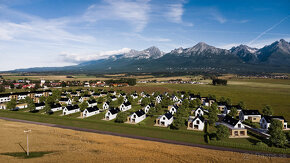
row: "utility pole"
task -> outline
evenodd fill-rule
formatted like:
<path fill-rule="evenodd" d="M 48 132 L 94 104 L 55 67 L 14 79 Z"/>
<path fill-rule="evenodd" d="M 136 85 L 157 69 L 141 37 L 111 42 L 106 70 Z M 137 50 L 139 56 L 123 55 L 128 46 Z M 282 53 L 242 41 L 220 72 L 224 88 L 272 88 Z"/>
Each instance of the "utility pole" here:
<path fill-rule="evenodd" d="M 24 134 L 25 132 L 27 135 L 27 156 L 29 156 L 29 139 L 28 135 L 31 131 L 32 130 L 24 130 Z"/>

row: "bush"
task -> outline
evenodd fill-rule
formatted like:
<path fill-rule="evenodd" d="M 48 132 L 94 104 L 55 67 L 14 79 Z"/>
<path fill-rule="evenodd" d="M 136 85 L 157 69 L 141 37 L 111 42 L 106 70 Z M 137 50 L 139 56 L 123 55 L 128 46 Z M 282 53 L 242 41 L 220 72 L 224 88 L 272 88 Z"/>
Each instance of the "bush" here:
<path fill-rule="evenodd" d="M 118 123 L 124 123 L 127 119 L 127 114 L 125 112 L 121 112 L 118 114 L 117 115 L 115 122 Z"/>
<path fill-rule="evenodd" d="M 219 125 L 216 127 L 217 129 L 216 135 L 218 140 L 221 140 L 225 138 L 228 138 L 230 134 L 229 131 L 229 130 L 226 126 L 222 125 Z"/>
<path fill-rule="evenodd" d="M 261 147 L 268 147 L 268 145 L 262 142 L 259 142 L 255 144 L 258 146 Z"/>
<path fill-rule="evenodd" d="M 213 85 L 227 85 L 227 80 L 219 79 L 213 79 L 212 82 Z"/>

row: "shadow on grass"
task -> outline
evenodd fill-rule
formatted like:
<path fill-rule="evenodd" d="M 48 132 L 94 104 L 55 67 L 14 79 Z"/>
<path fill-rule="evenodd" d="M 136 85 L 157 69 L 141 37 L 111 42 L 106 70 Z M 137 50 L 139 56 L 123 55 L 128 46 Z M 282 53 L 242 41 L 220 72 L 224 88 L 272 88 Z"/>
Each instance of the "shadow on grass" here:
<path fill-rule="evenodd" d="M 27 152 L 12 152 L 4 153 L 0 153 L 0 155 L 5 155 L 14 157 L 19 158 L 28 159 L 33 158 L 42 157 L 47 154 L 54 153 L 54 151 L 40 151 L 38 152 L 30 152 L 28 157 L 26 153 Z"/>

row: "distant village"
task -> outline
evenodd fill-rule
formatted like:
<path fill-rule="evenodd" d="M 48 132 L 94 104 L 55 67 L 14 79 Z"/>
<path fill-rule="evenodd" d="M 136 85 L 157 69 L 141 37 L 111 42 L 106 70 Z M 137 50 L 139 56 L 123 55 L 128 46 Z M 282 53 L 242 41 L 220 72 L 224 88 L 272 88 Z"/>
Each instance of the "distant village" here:
<path fill-rule="evenodd" d="M 149 117 L 156 116 L 154 126 L 161 127 L 179 128 L 184 124 L 182 119 L 187 118 L 187 130 L 204 131 L 207 125 L 222 126 L 229 133 L 228 138 L 248 138 L 248 130 L 267 139 L 270 137 L 268 130 L 274 120 L 281 122 L 283 130 L 288 130 L 287 122 L 282 115 L 274 116 L 266 107 L 263 115 L 257 110 L 252 110 L 245 107 L 243 103 L 236 105 L 231 104 L 230 100 L 223 98 L 218 100 L 213 96 L 203 97 L 198 94 L 182 91 L 170 94 L 166 92 L 162 93 L 156 92 L 149 93 L 143 92 L 139 93 L 135 92 L 130 93 L 126 93 L 120 90 L 109 90 L 97 88 L 86 88 L 84 87 L 107 86 L 103 83 L 78 82 L 77 85 L 85 86 L 81 89 L 71 89 L 39 90 L 16 93 L 10 93 L 0 94 L 0 109 L 14 111 L 25 109 L 33 113 L 42 112 L 42 114 L 52 114 L 61 112 L 60 116 L 65 116 L 79 112 L 78 118 L 87 118 L 105 112 L 102 120 L 107 121 L 114 120 L 118 122 L 132 124 L 137 124 Z M 61 83 L 49 82 L 43 80 L 38 84 L 41 87 L 61 86 Z M 19 83 L 23 83 L 21 87 L 33 84 L 27 81 L 21 82 L 13 83 L 16 87 Z M 138 106 L 140 109 L 130 113 L 131 109 Z M 121 84 L 122 87 L 127 84 Z M 128 113 L 129 110 L 129 115 L 122 113 Z"/>

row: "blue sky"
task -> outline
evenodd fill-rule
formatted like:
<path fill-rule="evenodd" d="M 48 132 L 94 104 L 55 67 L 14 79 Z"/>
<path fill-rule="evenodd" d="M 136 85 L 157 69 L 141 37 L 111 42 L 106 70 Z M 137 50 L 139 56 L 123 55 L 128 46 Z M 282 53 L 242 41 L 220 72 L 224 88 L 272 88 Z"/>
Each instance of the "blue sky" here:
<path fill-rule="evenodd" d="M 142 50 L 154 45 L 166 52 L 179 47 L 190 47 L 201 41 L 214 46 L 227 49 L 242 44 L 260 48 L 282 38 L 290 42 L 290 0 L 284 0 L 181 0 L 60 0 L 0 0 L 0 71 L 21 68 L 51 66 L 62 66 L 75 64 L 84 61 L 101 58 L 110 55 L 126 52 L 130 49 Z"/>

